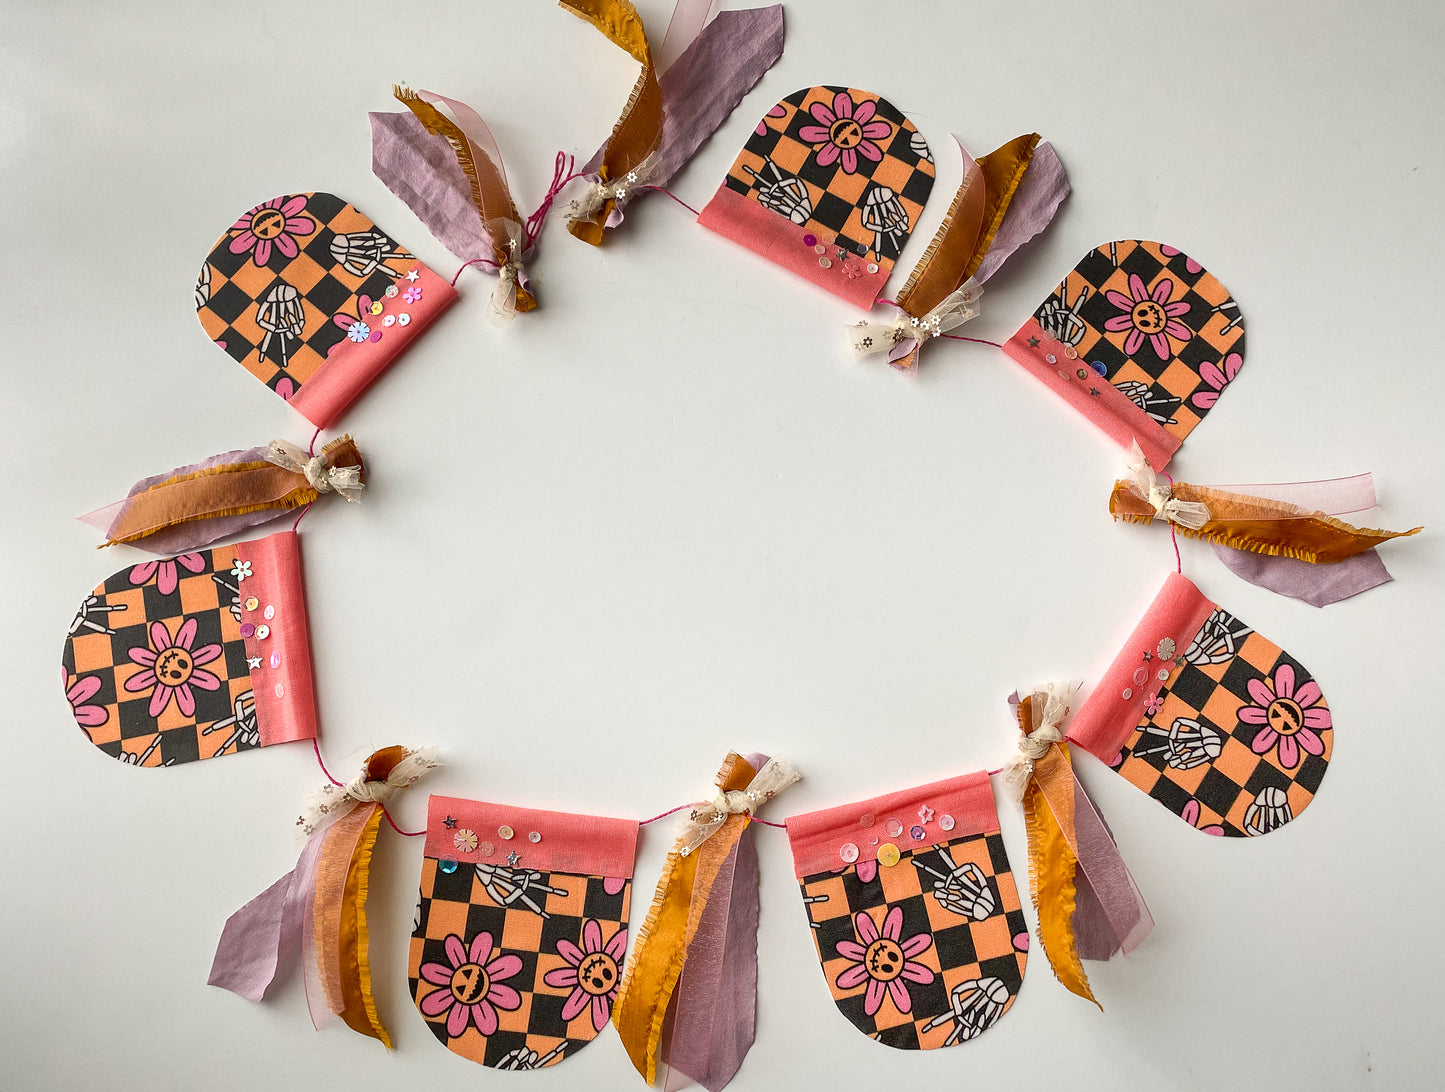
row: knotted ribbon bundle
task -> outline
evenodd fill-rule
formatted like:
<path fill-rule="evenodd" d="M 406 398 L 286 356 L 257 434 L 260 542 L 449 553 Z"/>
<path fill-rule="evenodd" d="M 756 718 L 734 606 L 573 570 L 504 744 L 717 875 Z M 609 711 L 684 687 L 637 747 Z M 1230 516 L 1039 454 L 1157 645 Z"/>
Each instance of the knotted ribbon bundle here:
<path fill-rule="evenodd" d="M 337 493 L 349 502 L 358 499 L 365 486 L 365 464 L 350 434 L 330 442 L 314 457 L 293 443 L 277 439 L 266 446 L 228 452 L 142 480 L 132 486 L 126 498 L 80 518 L 106 533 L 105 546 L 126 543 L 157 554 L 183 553 L 277 518 L 286 512 L 310 504 L 326 493 Z"/>
<path fill-rule="evenodd" d="M 692 810 L 668 857 L 652 903 L 625 970 L 612 1016 L 631 1061 L 650 1086 L 656 1081 L 659 1063 L 714 1092 L 724 1087 L 736 1072 L 753 1040 L 756 1011 L 757 858 L 749 833 L 754 810 L 801 777 L 786 760 L 730 753 L 718 772 L 716 797 Z"/>
<path fill-rule="evenodd" d="M 1160 479 L 1136 442 L 1131 449 L 1126 476 L 1116 481 L 1109 502 L 1114 519 L 1146 524 L 1158 518 L 1170 523 L 1187 536 L 1208 540 L 1229 567 L 1251 582 L 1323 607 L 1391 579 L 1373 548 L 1382 542 L 1419 533 L 1421 526 L 1402 532 L 1357 528 L 1328 513 L 1365 510 L 1376 505 L 1372 476 L 1368 474 L 1329 481 L 1234 487 L 1206 487 Z M 1236 560 L 1241 555 L 1263 555 L 1260 559 Z"/>
<path fill-rule="evenodd" d="M 1056 976 L 1069 991 L 1097 1004 L 1080 960 L 1106 960 L 1117 952 L 1130 953 L 1152 931 L 1153 920 L 1107 828 L 1074 773 L 1062 726 L 1078 683 L 1037 687 L 1030 695 L 1013 698 L 1021 734 L 1018 753 L 1005 768 L 1004 778 L 1023 805 L 1029 846 L 1030 890 L 1038 918 L 1040 938 Z"/>
<path fill-rule="evenodd" d="M 435 749 L 413 751 L 395 745 L 373 753 L 358 776 L 344 786 L 329 785 L 311 796 L 296 823 L 307 840 L 294 869 L 227 919 L 207 982 L 260 1002 L 277 977 L 282 959 L 300 944 L 308 1004 L 314 1025 L 319 1029 L 338 1014 L 353 1030 L 378 1039 L 390 1049 L 391 1041 L 378 1016 L 372 994 L 366 909 L 373 849 L 387 799 L 438 765 Z"/>
<path fill-rule="evenodd" d="M 849 329 L 849 344 L 859 358 L 886 351 L 890 363 L 901 369 L 916 367 L 920 346 L 977 316 L 982 284 L 1023 244 L 1046 228 L 1069 191 L 1068 179 L 1052 146 L 1041 142 L 1038 134 L 1024 134 L 976 161 L 959 145 L 964 177 L 944 222 L 898 296 L 899 317 L 889 324 L 861 322 Z"/>

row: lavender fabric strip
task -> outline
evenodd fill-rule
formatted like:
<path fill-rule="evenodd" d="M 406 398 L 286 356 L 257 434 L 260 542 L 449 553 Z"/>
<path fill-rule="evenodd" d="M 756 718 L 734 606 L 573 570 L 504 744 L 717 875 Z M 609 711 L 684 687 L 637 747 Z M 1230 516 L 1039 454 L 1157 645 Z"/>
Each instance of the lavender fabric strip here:
<path fill-rule="evenodd" d="M 784 18 L 781 4 L 768 7 L 720 12 L 658 81 L 664 96 L 664 125 L 651 176 L 651 183 L 664 186 L 689 160 L 735 109 L 745 95 L 780 58 L 784 47 Z M 605 143 L 583 168 L 584 173 L 596 173 L 606 149 Z"/>
<path fill-rule="evenodd" d="M 1338 562 L 1317 564 L 1294 558 L 1265 555 L 1212 543 L 1214 552 L 1232 572 L 1248 582 L 1319 607 L 1341 601 L 1393 580 L 1376 550 L 1372 549 Z"/>
<path fill-rule="evenodd" d="M 1108 959 L 1117 952 L 1130 953 L 1150 934 L 1154 923 L 1141 894 L 1119 851 L 1110 831 L 1077 777 L 1073 774 L 1075 851 L 1078 862 L 1076 877 L 1076 905 L 1072 920 L 1078 954 L 1081 958 L 1099 961 Z"/>
<path fill-rule="evenodd" d="M 299 857 L 296 868 L 233 914 L 227 921 L 218 944 L 208 983 L 231 991 L 249 1000 L 260 1002 L 278 975 L 281 963 L 301 944 L 304 914 L 309 908 L 323 834 L 319 833 L 310 839 Z"/>
<path fill-rule="evenodd" d="M 1044 230 L 1054 217 L 1059 206 L 1071 191 L 1062 163 L 1049 142 L 1041 142 L 1036 146 L 1034 154 L 993 242 L 974 276 L 980 285 L 993 275 L 1018 248 Z"/>
<path fill-rule="evenodd" d="M 455 154 L 446 139 L 429 133 L 411 111 L 370 113 L 374 174 L 416 214 L 432 235 L 460 259 L 470 260 L 490 254 L 466 176 L 456 161 Z"/>

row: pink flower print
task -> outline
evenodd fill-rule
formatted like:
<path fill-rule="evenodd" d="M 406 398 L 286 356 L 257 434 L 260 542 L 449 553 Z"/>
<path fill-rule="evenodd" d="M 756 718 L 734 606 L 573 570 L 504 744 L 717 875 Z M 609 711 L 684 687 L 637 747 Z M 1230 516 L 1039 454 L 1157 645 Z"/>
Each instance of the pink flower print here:
<path fill-rule="evenodd" d="M 1203 266 L 1192 258 L 1185 256 L 1186 260 L 1186 270 L 1191 274 L 1198 274 L 1203 272 Z M 1182 254 L 1180 250 L 1171 246 L 1161 244 L 1160 249 L 1162 254 L 1168 257 L 1176 257 Z"/>
<path fill-rule="evenodd" d="M 1318 732 L 1332 728 L 1332 717 L 1323 700 L 1319 685 L 1312 680 L 1297 688 L 1294 668 L 1285 662 L 1276 667 L 1273 680 L 1251 679 L 1247 688 L 1253 704 L 1241 707 L 1237 714 L 1240 722 L 1261 726 L 1250 746 L 1256 755 L 1265 755 L 1277 748 L 1278 761 L 1285 770 L 1293 770 L 1301 761 L 1300 749 L 1317 756 L 1324 754 L 1324 744 Z"/>
<path fill-rule="evenodd" d="M 468 950 L 458 935 L 448 935 L 443 943 L 448 963 L 424 963 L 419 974 L 424 981 L 443 988 L 435 990 L 422 999 L 419 1006 L 425 1016 L 435 1018 L 447 1013 L 446 1030 L 451 1039 L 461 1036 L 472 1023 L 483 1036 L 492 1036 L 498 1029 L 497 1008 L 510 1011 L 520 1008 L 521 998 L 517 991 L 502 982 L 518 974 L 523 965 L 521 958 L 513 953 L 488 960 L 493 951 L 493 935 L 484 931 L 475 936 Z"/>
<path fill-rule="evenodd" d="M 174 593 L 178 585 L 177 563 L 193 574 L 200 574 L 205 568 L 205 559 L 199 553 L 186 553 L 172 559 L 147 561 L 133 567 L 128 575 L 128 579 L 133 586 L 141 586 L 148 582 L 154 575 L 157 579 L 157 588 L 162 595 L 169 595 Z"/>
<path fill-rule="evenodd" d="M 414 303 L 419 302 L 422 298 L 423 293 L 421 287 L 413 285 L 407 288 L 403 293 L 403 299 L 408 303 Z"/>
<path fill-rule="evenodd" d="M 345 331 L 350 341 L 360 344 L 369 341 L 379 341 L 382 335 L 380 330 L 373 331 L 365 316 L 369 314 L 372 303 L 371 297 L 364 294 L 358 296 L 357 313 L 353 315 L 343 313 L 333 316 L 332 322 Z"/>
<path fill-rule="evenodd" d="M 856 873 L 860 881 L 865 884 L 871 883 L 876 879 L 878 871 L 878 863 L 876 859 L 860 860 L 857 864 L 856 869 Z"/>
<path fill-rule="evenodd" d="M 627 882 L 626 878 L 620 877 L 604 877 L 603 882 L 604 892 L 610 896 L 615 896 L 621 893 L 625 889 Z"/>
<path fill-rule="evenodd" d="M 883 153 L 876 141 L 889 138 L 894 128 L 888 121 L 874 120 L 877 103 L 869 101 L 855 107 L 847 92 L 839 92 L 834 98 L 832 110 L 822 103 L 814 103 L 809 111 L 816 124 L 803 126 L 797 131 L 801 140 L 822 147 L 816 148 L 816 162 L 821 168 L 840 160 L 844 173 L 856 174 L 859 154 L 874 162 L 882 161 Z"/>
<path fill-rule="evenodd" d="M 1200 826 L 1199 819 L 1202 811 L 1197 799 L 1189 799 L 1180 813 L 1181 818 L 1191 826 L 1196 828 L 1207 834 L 1215 836 L 1224 836 L 1223 827 L 1217 824 Z"/>
<path fill-rule="evenodd" d="M 755 129 L 756 136 L 765 136 L 768 131 L 767 118 L 784 118 L 787 114 L 787 110 L 783 105 L 778 104 L 768 111 L 764 118 L 760 120 Z"/>
<path fill-rule="evenodd" d="M 839 974 L 835 982 L 839 989 L 851 989 L 868 982 L 864 1004 L 865 1014 L 871 1017 L 879 1011 L 886 992 L 902 1015 L 910 1013 L 912 1001 L 904 980 L 925 985 L 934 981 L 934 971 L 912 959 L 932 946 L 932 936 L 922 932 L 902 942 L 901 937 L 903 914 L 901 907 L 894 906 L 886 915 L 881 934 L 868 911 L 860 911 L 855 915 L 854 924 L 859 941 L 843 940 L 835 944 L 836 954 L 851 961 L 852 965 Z"/>
<path fill-rule="evenodd" d="M 201 665 L 217 660 L 222 654 L 221 644 L 209 644 L 193 650 L 191 646 L 197 632 L 197 621 L 193 618 L 182 622 L 173 640 L 165 623 L 157 620 L 150 625 L 150 637 L 155 651 L 143 647 L 128 649 L 129 659 L 147 669 L 130 676 L 123 685 L 125 690 L 136 693 L 155 687 L 148 710 L 152 718 L 159 717 L 174 697 L 178 709 L 187 717 L 195 715 L 195 705 L 192 685 L 212 692 L 219 689 L 222 681 L 214 674 L 201 669 Z"/>
<path fill-rule="evenodd" d="M 1130 274 L 1128 281 L 1130 296 L 1111 289 L 1106 294 L 1108 301 L 1124 313 L 1107 319 L 1104 330 L 1111 332 L 1130 331 L 1123 347 L 1126 354 L 1133 355 L 1148 339 L 1160 360 L 1167 360 L 1170 355 L 1169 335 L 1181 341 L 1189 340 L 1193 333 L 1177 319 L 1191 309 L 1186 300 L 1171 301 L 1174 287 L 1174 281 L 1166 276 L 1155 285 L 1152 296 L 1138 274 Z"/>
<path fill-rule="evenodd" d="M 316 224 L 309 216 L 299 215 L 306 206 L 306 196 L 300 195 L 285 199 L 278 197 L 254 208 L 236 221 L 231 230 L 240 233 L 230 242 L 229 249 L 232 254 L 251 253 L 252 259 L 259 268 L 268 265 L 273 247 L 289 260 L 298 256 L 299 248 L 294 236 L 311 235 L 315 230 Z"/>
<path fill-rule="evenodd" d="M 1145 711 L 1148 716 L 1155 716 L 1162 711 L 1164 704 L 1163 698 L 1156 693 L 1147 699 L 1145 705 Z"/>
<path fill-rule="evenodd" d="M 80 677 L 72 685 L 68 672 L 61 666 L 62 687 L 66 687 L 66 695 L 76 720 L 83 727 L 96 727 L 105 724 L 109 715 L 105 707 L 86 703 L 100 690 L 101 680 L 96 676 Z"/>
<path fill-rule="evenodd" d="M 572 989 L 562 1008 L 561 1019 L 568 1023 L 590 1005 L 594 1031 L 601 1032 L 608 1022 L 620 979 L 619 965 L 626 950 L 628 933 L 626 928 L 620 928 L 603 946 L 601 928 L 597 921 L 588 918 L 583 928 L 581 949 L 565 938 L 558 941 L 556 951 L 569 965 L 546 972 L 544 982 L 552 987 Z"/>
<path fill-rule="evenodd" d="M 1224 389 L 1236 376 L 1242 365 L 1242 356 L 1238 353 L 1228 353 L 1219 366 L 1211 362 L 1203 363 L 1198 371 L 1201 377 L 1213 390 L 1195 392 L 1190 400 L 1193 405 L 1202 410 L 1211 409 Z"/>

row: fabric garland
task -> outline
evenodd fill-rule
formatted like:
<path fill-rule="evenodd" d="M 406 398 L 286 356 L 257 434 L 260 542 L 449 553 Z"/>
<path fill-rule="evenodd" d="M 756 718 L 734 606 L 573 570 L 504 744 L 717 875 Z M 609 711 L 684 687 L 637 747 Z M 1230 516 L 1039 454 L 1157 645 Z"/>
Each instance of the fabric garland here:
<path fill-rule="evenodd" d="M 221 934 L 208 982 L 260 1002 L 277 977 L 285 956 L 300 945 L 308 1006 L 317 1029 L 338 1015 L 354 1030 L 377 1039 L 390 1049 L 391 1041 L 378 1016 L 372 994 L 366 909 L 373 851 L 386 800 L 438 765 L 435 749 L 414 751 L 390 746 L 372 754 L 358 776 L 345 786 L 329 785 L 311 796 L 296 824 L 307 839 L 295 869 L 230 916 Z"/>

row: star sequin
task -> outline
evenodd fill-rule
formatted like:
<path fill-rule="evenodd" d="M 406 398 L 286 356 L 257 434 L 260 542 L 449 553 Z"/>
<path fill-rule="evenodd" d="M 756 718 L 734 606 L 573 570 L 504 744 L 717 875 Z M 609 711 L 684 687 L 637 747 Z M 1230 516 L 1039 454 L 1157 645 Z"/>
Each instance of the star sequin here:
<path fill-rule="evenodd" d="M 509 866 L 515 867 L 520 863 L 521 857 L 517 852 L 513 851 L 508 854 L 506 859 Z"/>
<path fill-rule="evenodd" d="M 457 820 L 449 815 L 444 818 L 444 826 L 449 829 L 454 829 L 457 824 Z"/>
<path fill-rule="evenodd" d="M 259 657 L 248 657 L 248 666 L 250 670 L 255 670 L 261 668 L 262 658 L 258 656 Z"/>
<path fill-rule="evenodd" d="M 1096 387 L 1089 387 L 1089 394 L 1096 397 L 1100 395 L 1100 390 Z"/>
<path fill-rule="evenodd" d="M 1038 337 L 1030 337 L 1028 340 L 1028 345 L 1032 348 L 1037 348 L 1040 343 Z"/>
<path fill-rule="evenodd" d="M 419 279 L 419 275 L 415 268 L 412 268 L 406 275 L 406 279 L 410 282 L 414 282 Z"/>

